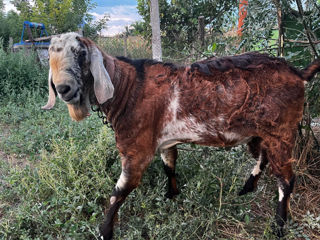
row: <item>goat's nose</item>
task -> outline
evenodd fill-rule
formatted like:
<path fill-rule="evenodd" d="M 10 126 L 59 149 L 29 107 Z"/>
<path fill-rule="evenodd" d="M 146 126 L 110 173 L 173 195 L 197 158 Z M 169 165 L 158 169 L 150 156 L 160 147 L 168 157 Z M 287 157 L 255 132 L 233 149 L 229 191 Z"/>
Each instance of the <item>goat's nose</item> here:
<path fill-rule="evenodd" d="M 62 95 L 64 95 L 68 93 L 71 89 L 72 88 L 68 85 L 62 84 L 57 86 L 56 85 L 56 89 L 58 92 L 59 93 Z"/>

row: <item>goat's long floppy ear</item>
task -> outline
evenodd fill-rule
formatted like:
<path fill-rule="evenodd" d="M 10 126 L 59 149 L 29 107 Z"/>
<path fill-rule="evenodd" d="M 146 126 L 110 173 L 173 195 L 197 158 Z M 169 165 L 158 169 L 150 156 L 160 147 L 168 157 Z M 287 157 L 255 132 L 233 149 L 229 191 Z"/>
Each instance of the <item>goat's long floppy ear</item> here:
<path fill-rule="evenodd" d="M 53 108 L 55 104 L 56 98 L 56 93 L 54 89 L 53 88 L 51 80 L 52 82 L 52 73 L 50 68 L 49 72 L 48 81 L 48 86 L 49 92 L 48 101 L 46 105 L 41 108 L 44 110 L 49 110 Z"/>
<path fill-rule="evenodd" d="M 94 46 L 92 48 L 91 57 L 91 61 L 90 68 L 92 75 L 94 79 L 94 91 L 99 104 L 103 104 L 105 102 L 109 99 L 113 97 L 114 89 L 114 87 L 111 80 L 109 75 L 103 63 L 103 58 L 102 54 L 98 48 Z"/>

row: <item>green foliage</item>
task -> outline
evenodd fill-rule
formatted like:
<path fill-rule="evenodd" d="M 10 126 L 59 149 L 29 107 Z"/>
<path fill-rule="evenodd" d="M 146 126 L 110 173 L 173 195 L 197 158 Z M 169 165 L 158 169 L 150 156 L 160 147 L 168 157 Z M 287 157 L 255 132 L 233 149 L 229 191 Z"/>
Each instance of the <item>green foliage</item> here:
<path fill-rule="evenodd" d="M 22 29 L 22 25 L 23 21 L 22 20 L 17 13 L 13 11 L 10 11 L 6 14 L 0 12 L 0 36 L 3 40 L 2 44 L 0 45 L 1 49 L 3 46 L 5 50 L 8 46 L 9 41 L 9 37 L 12 37 L 14 42 L 18 42 L 20 39 Z"/>
<path fill-rule="evenodd" d="M 12 2 L 19 12 L 19 13 L 11 11 L 5 15 L 1 10 L 0 13 L 0 36 L 4 40 L 3 44 L 6 49 L 8 45 L 9 37 L 13 37 L 14 43 L 19 42 L 24 21 L 28 20 L 29 21 L 44 23 L 49 34 L 55 34 L 73 31 L 77 31 L 80 25 L 85 21 L 84 31 L 84 35 L 94 39 L 104 26 L 105 27 L 109 19 L 107 15 L 103 18 L 93 23 L 93 18 L 89 11 L 96 5 L 90 0 L 65 0 L 61 1 L 55 0 L 36 0 L 32 6 L 29 1 L 23 0 L 13 0 Z"/>
<path fill-rule="evenodd" d="M 209 33 L 213 35 L 221 32 L 227 23 L 225 16 L 235 10 L 237 6 L 237 1 L 211 1 L 177 0 L 173 1 L 159 0 L 160 24 L 162 41 L 166 56 L 167 55 L 171 55 L 175 56 L 181 54 L 181 51 L 192 52 L 192 44 L 198 39 L 197 29 L 199 16 L 205 16 L 205 24 Z M 142 23 L 144 27 L 143 30 L 138 26 L 141 32 L 147 39 L 151 39 L 150 12 L 150 5 L 148 0 L 138 0 L 138 12 L 143 18 L 144 22 Z"/>
<path fill-rule="evenodd" d="M 91 0 L 38 0 L 34 1 L 34 5 L 31 5 L 28 1 L 20 0 L 14 0 L 13 3 L 20 12 L 20 15 L 22 19 L 31 21 L 36 22 L 40 22 L 45 24 L 51 34 L 55 34 L 60 33 L 71 31 L 75 31 L 78 29 L 78 25 L 84 20 L 91 23 L 92 17 L 88 12 L 94 7 Z"/>
<path fill-rule="evenodd" d="M 271 53 L 275 54 L 278 47 L 274 47 L 274 41 L 271 40 L 274 34 L 274 29 L 277 25 L 277 18 L 276 9 L 273 3 L 271 5 L 269 0 L 255 0 L 250 2 L 247 9 L 248 13 L 245 19 L 245 24 L 242 37 L 243 41 L 242 46 L 246 51 L 259 50 L 269 51 Z"/>
<path fill-rule="evenodd" d="M 6 97 L 10 96 L 14 97 L 18 95 L 28 88 L 29 91 L 40 92 L 47 84 L 47 80 L 48 70 L 41 67 L 37 62 L 36 56 L 31 52 L 26 52 L 22 51 L 17 53 L 5 52 L 0 46 L 0 98 L 2 101 Z M 1 40 L 0 45 L 1 47 Z"/>

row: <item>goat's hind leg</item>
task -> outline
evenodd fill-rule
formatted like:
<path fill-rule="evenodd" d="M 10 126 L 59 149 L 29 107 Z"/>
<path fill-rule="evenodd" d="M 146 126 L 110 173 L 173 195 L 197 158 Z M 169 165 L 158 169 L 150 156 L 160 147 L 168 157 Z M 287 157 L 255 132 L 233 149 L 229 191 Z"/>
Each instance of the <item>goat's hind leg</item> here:
<path fill-rule="evenodd" d="M 249 151 L 250 151 L 255 159 L 257 159 L 257 162 L 245 184 L 242 189 L 239 193 L 239 196 L 246 194 L 249 192 L 253 192 L 256 188 L 257 187 L 257 183 L 260 177 L 268 162 L 266 151 L 261 147 L 261 143 L 262 139 L 257 137 L 251 140 L 248 144 Z"/>
<path fill-rule="evenodd" d="M 289 207 L 290 200 L 290 196 L 293 191 L 295 180 L 295 176 L 292 170 L 290 159 L 288 159 L 286 163 L 281 167 L 279 176 L 277 174 L 279 199 L 276 211 L 276 215 L 275 217 L 276 223 L 275 234 L 279 237 L 283 237 L 284 235 L 283 228 L 287 220 L 288 207 Z"/>
<path fill-rule="evenodd" d="M 164 149 L 160 150 L 161 156 L 164 166 L 164 170 L 168 178 L 168 190 L 166 194 L 165 195 L 166 197 L 172 199 L 175 195 L 179 194 L 179 191 L 177 187 L 175 171 L 176 161 L 178 154 L 176 146 L 166 149 Z"/>
<path fill-rule="evenodd" d="M 293 140 L 291 141 L 278 141 L 270 143 L 268 148 L 266 148 L 269 161 L 274 174 L 277 177 L 278 185 L 279 198 L 276 211 L 275 219 L 276 225 L 274 229 L 274 234 L 278 237 L 283 237 L 284 233 L 283 228 L 287 220 L 287 216 L 290 200 L 290 196 L 293 191 L 294 186 L 295 178 L 292 168 L 292 158 Z"/>

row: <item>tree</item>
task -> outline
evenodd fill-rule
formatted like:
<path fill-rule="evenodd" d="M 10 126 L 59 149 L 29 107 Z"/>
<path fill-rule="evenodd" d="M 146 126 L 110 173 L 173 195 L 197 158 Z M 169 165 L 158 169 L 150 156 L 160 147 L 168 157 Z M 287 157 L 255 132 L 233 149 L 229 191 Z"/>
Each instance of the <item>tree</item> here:
<path fill-rule="evenodd" d="M 3 0 L 0 0 L 0 14 L 4 13 L 3 12 L 4 6 Z"/>
<path fill-rule="evenodd" d="M 320 46 L 320 3 L 316 0 L 307 0 L 303 6 L 300 0 L 292 1 L 287 0 L 285 1 L 273 0 L 271 5 L 269 0 L 252 0 L 248 6 L 248 15 L 245 21 L 245 29 L 243 37 L 243 45 L 249 50 L 260 50 L 267 51 L 275 55 L 282 55 L 292 62 L 295 66 L 303 67 L 307 64 L 319 54 Z"/>
<path fill-rule="evenodd" d="M 95 6 L 91 0 L 34 0 L 34 5 L 32 6 L 29 1 L 23 0 L 13 0 L 12 2 L 16 8 L 20 11 L 20 16 L 25 20 L 44 23 L 48 29 L 51 34 L 54 34 L 77 30 L 79 25 L 84 21 L 91 25 L 92 21 L 92 16 L 88 12 Z"/>
<path fill-rule="evenodd" d="M 4 45 L 0 46 L 0 47 L 4 47 L 6 49 L 8 46 L 9 38 L 12 37 L 14 42 L 18 42 L 20 39 L 22 27 L 22 23 L 20 18 L 18 14 L 14 11 L 10 11 L 6 14 L 0 11 L 0 37 L 3 41 L 2 44 Z"/>
<path fill-rule="evenodd" d="M 228 14 L 232 14 L 237 8 L 237 0 L 223 1 L 224 0 L 214 1 L 190 0 L 174 0 L 170 1 L 164 0 L 159 0 L 159 9 L 161 22 L 160 23 L 160 27 L 162 35 L 163 46 L 167 53 L 168 54 L 179 54 L 183 51 L 190 52 L 193 47 L 193 43 L 197 40 L 197 36 L 198 16 L 204 16 L 204 22 L 207 30 L 212 37 L 216 33 L 220 34 L 227 25 L 232 25 L 232 23 L 228 17 Z M 151 39 L 150 12 L 150 0 L 138 0 L 138 11 L 143 19 L 144 30 L 141 34 L 147 39 Z"/>
<path fill-rule="evenodd" d="M 110 19 L 110 16 L 108 14 L 104 14 L 102 18 L 98 20 L 94 23 L 94 26 L 95 30 L 99 33 L 100 37 L 101 35 L 102 30 L 106 28 L 107 27 L 107 23 Z"/>

